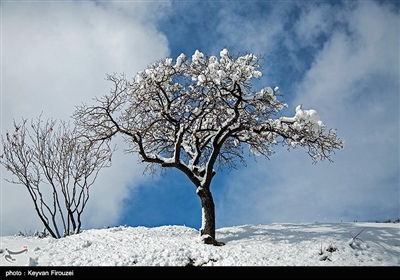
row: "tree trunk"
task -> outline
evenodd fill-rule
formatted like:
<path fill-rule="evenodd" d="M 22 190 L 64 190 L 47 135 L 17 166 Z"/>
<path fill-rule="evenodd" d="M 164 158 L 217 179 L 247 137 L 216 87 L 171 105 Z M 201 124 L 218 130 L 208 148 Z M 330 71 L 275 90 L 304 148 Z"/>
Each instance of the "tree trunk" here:
<path fill-rule="evenodd" d="M 200 235 L 205 239 L 203 239 L 206 244 L 211 244 L 217 246 L 221 246 L 226 244 L 219 242 L 215 241 L 215 207 L 213 199 L 211 192 L 207 189 L 203 188 L 199 188 L 197 193 L 200 198 L 202 207 L 202 226 L 200 230 Z"/>

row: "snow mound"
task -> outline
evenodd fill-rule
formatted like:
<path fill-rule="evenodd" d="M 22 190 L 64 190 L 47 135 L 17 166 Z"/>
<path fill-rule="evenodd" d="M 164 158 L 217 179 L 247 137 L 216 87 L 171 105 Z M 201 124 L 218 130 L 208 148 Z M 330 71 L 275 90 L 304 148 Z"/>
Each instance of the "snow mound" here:
<path fill-rule="evenodd" d="M 220 247 L 202 244 L 198 230 L 184 226 L 164 226 L 151 228 L 143 227 L 129 227 L 123 226 L 111 228 L 86 230 L 78 234 L 59 239 L 17 236 L 1 236 L 0 266 L 400 266 L 400 225 L 385 223 L 345 223 L 319 224 L 285 224 L 249 225 L 221 228 L 216 231 L 217 240 L 227 244 Z"/>

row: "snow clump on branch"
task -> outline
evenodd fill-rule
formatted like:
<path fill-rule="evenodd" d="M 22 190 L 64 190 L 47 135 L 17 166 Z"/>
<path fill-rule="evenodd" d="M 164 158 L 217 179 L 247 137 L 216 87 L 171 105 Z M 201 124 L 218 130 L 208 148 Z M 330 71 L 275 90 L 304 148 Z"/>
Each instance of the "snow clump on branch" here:
<path fill-rule="evenodd" d="M 311 129 L 315 134 L 322 133 L 326 130 L 326 127 L 322 121 L 321 121 L 319 116 L 316 110 L 312 109 L 307 110 L 303 110 L 299 104 L 296 108 L 294 117 L 282 117 L 281 116 L 280 121 L 284 123 L 290 123 L 292 124 L 292 128 L 299 131 L 305 128 L 305 126 L 309 126 Z"/>
<path fill-rule="evenodd" d="M 197 82 L 197 86 L 205 86 L 208 82 L 212 82 L 209 85 L 215 84 L 219 86 L 223 84 L 224 79 L 227 77 L 227 73 L 231 73 L 230 78 L 232 82 L 244 83 L 242 82 L 248 83 L 251 78 L 259 78 L 263 75 L 261 72 L 255 69 L 260 67 L 257 63 L 257 58 L 254 54 L 249 54 L 242 56 L 235 60 L 230 57 L 227 49 L 223 49 L 220 53 L 220 60 L 215 56 L 211 56 L 206 60 L 204 60 L 204 54 L 197 49 L 192 56 L 192 66 L 195 66 L 202 70 L 198 76 L 193 76 L 192 80 Z M 181 60 L 179 56 L 177 59 L 177 64 L 181 65 Z M 206 77 L 209 78 L 207 81 Z"/>

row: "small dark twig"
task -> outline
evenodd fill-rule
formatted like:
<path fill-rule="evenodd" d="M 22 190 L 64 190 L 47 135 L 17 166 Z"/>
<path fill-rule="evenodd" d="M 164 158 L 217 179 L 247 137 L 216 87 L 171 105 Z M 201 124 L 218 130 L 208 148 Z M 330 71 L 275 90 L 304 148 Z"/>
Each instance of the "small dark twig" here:
<path fill-rule="evenodd" d="M 349 243 L 350 247 L 352 247 L 354 250 L 353 243 L 354 241 L 359 240 L 362 242 L 364 241 L 357 237 L 367 228 L 364 228 L 354 236 L 350 233 L 349 234 L 351 235 L 352 239 Z"/>

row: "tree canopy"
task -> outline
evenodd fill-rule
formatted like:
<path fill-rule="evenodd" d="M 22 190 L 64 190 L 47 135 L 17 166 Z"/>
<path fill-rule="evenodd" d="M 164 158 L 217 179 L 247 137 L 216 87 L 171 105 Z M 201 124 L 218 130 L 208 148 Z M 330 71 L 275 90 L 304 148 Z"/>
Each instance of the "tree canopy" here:
<path fill-rule="evenodd" d="M 210 189 L 211 180 L 218 169 L 235 168 L 238 162 L 245 162 L 245 148 L 249 148 L 251 154 L 270 157 L 276 145 L 280 144 L 290 149 L 299 146 L 304 147 L 314 162 L 325 159 L 330 160 L 330 155 L 337 149 L 343 148 L 344 142 L 338 138 L 335 129 L 328 130 L 314 109 L 304 110 L 298 106 L 293 117 L 280 117 L 279 112 L 288 105 L 279 100 L 279 88 L 264 87 L 259 90 L 253 89 L 252 80 L 261 77 L 260 57 L 253 54 L 239 55 L 234 57 L 224 48 L 218 57 L 204 54 L 197 50 L 189 60 L 185 54 L 179 55 L 176 59 L 166 58 L 153 64 L 129 81 L 124 74 L 107 75 L 107 79 L 112 82 L 113 86 L 109 94 L 96 99 L 96 106 L 83 104 L 77 108 L 74 117 L 81 133 L 93 141 L 108 141 L 118 133 L 122 134 L 129 147 L 126 152 L 139 154 L 141 162 L 147 163 L 147 169 L 154 173 L 158 167 L 164 168 L 173 167 L 183 172 L 193 182 L 202 201 L 203 210 L 206 208 L 202 196 L 204 191 L 212 201 Z M 215 219 L 213 211 L 206 220 L 203 214 L 203 224 Z M 214 233 L 211 229 L 204 232 L 214 238 Z M 215 223 L 207 228 L 215 227 Z"/>

